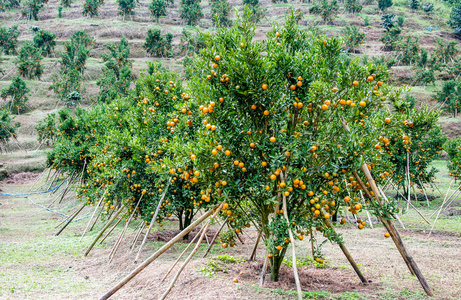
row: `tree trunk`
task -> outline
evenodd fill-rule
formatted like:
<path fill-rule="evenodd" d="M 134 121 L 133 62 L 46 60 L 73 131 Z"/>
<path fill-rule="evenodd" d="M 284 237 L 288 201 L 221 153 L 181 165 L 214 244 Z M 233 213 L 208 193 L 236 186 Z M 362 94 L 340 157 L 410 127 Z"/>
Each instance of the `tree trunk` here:
<path fill-rule="evenodd" d="M 193 217 L 194 216 L 192 211 L 187 211 L 187 209 L 184 213 L 184 220 L 183 227 L 186 228 L 191 224 Z M 190 234 L 186 234 L 183 238 L 184 240 L 188 240 L 188 235 Z"/>
<path fill-rule="evenodd" d="M 286 253 L 287 248 L 283 248 L 279 253 L 275 255 L 270 259 L 271 263 L 270 269 L 271 271 L 270 276 L 270 280 L 273 282 L 278 282 L 279 278 L 279 273 L 281 265 L 283 261 L 283 259 Z"/>

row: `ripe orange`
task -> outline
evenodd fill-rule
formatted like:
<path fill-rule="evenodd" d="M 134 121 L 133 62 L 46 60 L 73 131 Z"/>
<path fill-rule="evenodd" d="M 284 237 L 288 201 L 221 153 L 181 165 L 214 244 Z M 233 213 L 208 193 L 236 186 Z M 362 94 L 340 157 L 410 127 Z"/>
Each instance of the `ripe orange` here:
<path fill-rule="evenodd" d="M 338 88 L 336 87 L 335 86 L 332 90 L 333 93 L 337 93 L 338 92 Z"/>
<path fill-rule="evenodd" d="M 250 143 L 250 147 L 253 148 L 255 147 L 255 143 L 251 142 L 253 143 Z"/>
<path fill-rule="evenodd" d="M 374 80 L 374 77 L 372 76 L 370 76 L 366 79 L 370 82 Z"/>
<path fill-rule="evenodd" d="M 270 140 L 270 142 L 274 143 L 276 140 L 276 138 L 275 137 L 271 137 Z"/>
<path fill-rule="evenodd" d="M 274 174 L 273 173 L 270 177 L 271 180 L 276 180 L 277 176 Z"/>
<path fill-rule="evenodd" d="M 322 106 L 322 110 L 327 110 L 328 109 L 328 105 L 324 104 Z"/>
<path fill-rule="evenodd" d="M 391 119 L 389 118 L 385 118 L 384 122 L 385 120 L 385 123 L 390 123 L 391 121 Z"/>
<path fill-rule="evenodd" d="M 346 101 L 343 99 L 342 98 L 339 102 L 339 104 L 344 105 L 346 104 Z"/>
<path fill-rule="evenodd" d="M 276 32 L 275 36 L 278 37 L 280 36 L 280 33 L 278 32 Z"/>
<path fill-rule="evenodd" d="M 292 85 L 291 84 L 290 89 L 294 91 L 296 89 L 296 85 Z"/>
<path fill-rule="evenodd" d="M 359 102 L 359 104 L 361 107 L 365 107 L 366 106 L 366 102 L 362 100 L 362 101 Z"/>
<path fill-rule="evenodd" d="M 254 103 L 251 107 L 254 111 L 257 107 Z"/>
<path fill-rule="evenodd" d="M 284 153 L 286 157 L 289 157 L 290 156 L 290 152 L 288 151 L 287 151 Z"/>
<path fill-rule="evenodd" d="M 219 102 L 222 103 L 223 103 L 224 99 L 225 98 L 220 97 L 222 98 L 219 98 Z"/>
<path fill-rule="evenodd" d="M 228 150 L 226 150 L 225 153 L 226 156 L 228 156 L 232 153 Z"/>
<path fill-rule="evenodd" d="M 326 213 L 324 216 L 325 219 L 329 219 L 330 218 L 330 214 Z"/>
<path fill-rule="evenodd" d="M 267 162 L 262 162 L 262 166 L 265 167 L 267 166 Z"/>
<path fill-rule="evenodd" d="M 377 84 L 378 86 L 382 86 L 383 84 L 383 82 L 382 81 L 378 81 Z"/>
<path fill-rule="evenodd" d="M 387 238 L 391 237 L 389 236 L 391 235 L 387 232 L 383 235 Z"/>
<path fill-rule="evenodd" d="M 228 203 L 224 203 L 222 208 L 225 209 L 226 209 L 230 206 L 229 205 Z"/>
<path fill-rule="evenodd" d="M 280 245 L 275 248 L 279 251 L 283 250 L 282 249 L 282 245 L 281 247 Z"/>
<path fill-rule="evenodd" d="M 222 246 L 223 248 L 227 248 L 228 246 L 228 244 L 227 243 L 223 243 Z"/>
<path fill-rule="evenodd" d="M 263 83 L 265 84 L 262 84 L 262 88 L 263 90 L 267 90 L 268 87 L 267 84 Z"/>
<path fill-rule="evenodd" d="M 301 87 L 302 85 L 302 81 L 298 81 L 297 84 L 298 87 Z"/>
<path fill-rule="evenodd" d="M 216 61 L 219 61 L 221 59 L 219 55 L 216 55 L 215 58 Z"/>
<path fill-rule="evenodd" d="M 238 283 L 239 282 L 238 278 L 237 278 L 233 279 L 234 284 L 235 283 Z"/>
<path fill-rule="evenodd" d="M 265 110 L 264 113 L 264 115 L 267 115 L 265 116 L 269 115 L 269 111 Z"/>
<path fill-rule="evenodd" d="M 356 79 L 354 82 L 353 80 L 353 85 L 356 86 L 358 86 L 359 83 Z"/>
<path fill-rule="evenodd" d="M 215 149 L 213 149 L 211 153 L 213 154 L 211 155 L 216 155 L 217 154 L 217 150 Z"/>
<path fill-rule="evenodd" d="M 273 256 L 273 254 L 269 254 L 268 257 L 268 258 L 272 258 Z"/>

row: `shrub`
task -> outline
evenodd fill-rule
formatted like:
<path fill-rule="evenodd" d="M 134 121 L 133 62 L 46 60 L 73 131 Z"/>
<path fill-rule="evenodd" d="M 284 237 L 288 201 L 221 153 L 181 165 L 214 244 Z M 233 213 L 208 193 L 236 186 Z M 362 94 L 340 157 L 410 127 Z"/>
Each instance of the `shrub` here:
<path fill-rule="evenodd" d="M 444 145 L 444 149 L 448 154 L 448 159 L 447 165 L 450 172 L 450 176 L 454 177 L 454 179 L 460 179 L 461 175 L 461 138 L 455 138 L 457 139 L 452 139 L 447 141 Z"/>
<path fill-rule="evenodd" d="M 434 58 L 436 62 L 440 62 L 441 63 L 446 64 L 449 62 L 454 60 L 454 59 L 460 52 L 459 48 L 457 46 L 458 43 L 455 41 L 445 41 L 441 39 L 437 38 L 434 51 L 432 55 Z"/>
<path fill-rule="evenodd" d="M 98 16 L 98 11 L 99 7 L 103 4 L 103 0 L 85 0 L 82 13 L 83 16 L 88 16 L 91 18 Z"/>
<path fill-rule="evenodd" d="M 193 26 L 197 25 L 199 21 L 203 16 L 202 9 L 200 4 L 200 0 L 181 0 L 181 2 L 180 15 L 181 19 L 185 20 L 187 25 Z"/>
<path fill-rule="evenodd" d="M 159 21 L 159 17 L 161 16 L 165 16 L 166 14 L 166 10 L 167 2 L 164 0 L 152 0 L 151 5 L 150 3 L 149 9 L 151 13 L 156 20 L 158 23 Z"/>
<path fill-rule="evenodd" d="M 342 33 L 345 38 L 345 47 L 346 51 L 353 51 L 360 46 L 363 42 L 366 36 L 365 33 L 360 31 L 360 29 L 356 26 L 347 26 L 343 29 Z"/>
<path fill-rule="evenodd" d="M 230 10 L 230 6 L 228 0 L 222 0 L 224 1 L 217 0 L 213 0 L 211 6 L 211 17 L 212 21 L 215 26 L 223 27 L 227 27 L 231 26 L 232 23 L 229 17 Z"/>
<path fill-rule="evenodd" d="M 2 90 L 0 96 L 3 100 L 7 100 L 8 96 L 11 98 L 11 103 L 5 105 L 9 109 L 12 113 L 16 112 L 18 114 L 26 110 L 26 104 L 28 100 L 28 96 L 29 90 L 27 87 L 25 82 L 18 76 L 13 78 L 11 83 L 9 87 Z"/>
<path fill-rule="evenodd" d="M 339 8 L 337 2 L 337 0 L 322 0 L 320 1 L 315 3 L 309 10 L 310 13 L 320 15 L 325 23 L 332 23 L 335 15 L 338 12 Z"/>
<path fill-rule="evenodd" d="M 69 107 L 77 104 L 75 97 L 68 97 L 74 92 L 75 92 L 82 96 L 85 91 L 85 87 L 82 84 L 83 78 L 81 72 L 76 69 L 65 69 L 61 68 L 58 73 L 52 74 L 52 84 L 50 88 L 65 105 Z M 78 100 L 81 100 L 81 96 Z"/>
<path fill-rule="evenodd" d="M 43 72 L 43 69 L 41 65 L 42 55 L 42 50 L 33 46 L 30 42 L 25 42 L 21 48 L 20 48 L 18 57 L 15 59 L 15 63 L 17 66 L 19 75 L 31 79 L 36 78 L 40 79 Z"/>
<path fill-rule="evenodd" d="M 61 55 L 61 68 L 65 74 L 68 70 L 72 70 L 74 69 L 82 73 L 84 72 L 87 58 L 91 50 L 94 43 L 94 38 L 87 35 L 87 33 L 83 31 L 77 31 L 72 35 L 70 40 L 64 43 L 64 51 Z"/>
<path fill-rule="evenodd" d="M 8 54 L 15 55 L 17 54 L 18 38 L 20 32 L 17 25 L 8 28 L 2 27 L 0 27 L 0 46 L 5 54 L 10 55 Z"/>
<path fill-rule="evenodd" d="M 0 12 L 4 12 L 8 10 L 10 10 L 14 8 L 18 8 L 20 4 L 20 0 L 0 0 Z"/>
<path fill-rule="evenodd" d="M 401 16 L 400 15 L 397 19 L 397 22 L 398 26 L 402 28 L 405 20 L 405 18 Z"/>
<path fill-rule="evenodd" d="M 63 7 L 61 6 L 59 6 L 58 9 L 58 18 L 62 18 L 62 11 Z"/>
<path fill-rule="evenodd" d="M 359 13 L 361 12 L 363 7 L 362 3 L 358 0 L 346 0 L 346 2 L 345 7 L 348 12 L 353 13 Z"/>
<path fill-rule="evenodd" d="M 457 35 L 461 35 L 461 3 L 456 5 L 452 8 L 452 11 L 450 15 L 449 24 L 453 29 L 455 34 Z"/>
<path fill-rule="evenodd" d="M 442 108 L 450 113 L 456 118 L 458 111 L 461 111 L 461 79 L 451 80 L 443 82 L 442 90 L 438 91 L 434 96 L 435 99 L 440 102 L 443 103 Z"/>
<path fill-rule="evenodd" d="M 160 57 L 166 56 L 171 58 L 173 53 L 172 50 L 172 42 L 173 36 L 170 32 L 164 36 L 161 35 L 160 29 L 149 29 L 147 33 L 146 40 L 143 46 L 150 55 Z"/>
<path fill-rule="evenodd" d="M 135 0 L 117 0 L 118 6 L 118 15 L 123 16 L 123 19 L 127 18 L 125 17 L 127 16 L 131 16 L 134 14 L 135 4 L 136 6 Z"/>
<path fill-rule="evenodd" d="M 47 56 L 54 52 L 54 50 L 56 43 L 55 38 L 56 40 L 56 34 L 45 30 L 40 30 L 35 33 L 33 40 L 34 46 L 41 49 L 43 55 Z"/>
<path fill-rule="evenodd" d="M 400 35 L 401 31 L 400 27 L 393 27 L 388 30 L 385 33 L 380 39 L 380 40 L 384 45 L 386 50 L 390 51 L 395 49 L 396 45 L 400 42 Z"/>
<path fill-rule="evenodd" d="M 12 121 L 13 119 L 10 114 L 9 110 L 5 109 L 0 109 L 0 144 L 3 144 L 3 146 L 7 146 L 6 145 L 11 138 L 17 139 L 16 131 L 17 127 L 21 124 L 17 123 L 13 124 Z M 1 147 L 0 147 L 0 153 L 1 151 Z"/>
<path fill-rule="evenodd" d="M 415 68 L 416 72 L 416 74 L 414 80 L 416 84 L 424 85 L 425 86 L 430 83 L 435 83 L 435 79 L 434 68 L 427 66 L 429 67 L 423 67 L 419 66 Z"/>
<path fill-rule="evenodd" d="M 420 3 L 419 0 L 410 0 L 410 7 L 412 10 L 416 10 L 420 7 Z"/>
<path fill-rule="evenodd" d="M 394 26 L 397 21 L 395 19 L 395 15 L 393 14 L 386 14 L 381 17 L 382 21 L 381 25 L 388 31 L 389 30 Z"/>
<path fill-rule="evenodd" d="M 387 10 L 387 8 L 391 7 L 393 5 L 393 1 L 391 0 L 378 0 L 378 6 L 381 11 L 383 11 L 383 12 Z"/>
<path fill-rule="evenodd" d="M 362 19 L 364 19 L 364 26 L 369 26 L 369 18 L 370 17 L 366 16 Z"/>

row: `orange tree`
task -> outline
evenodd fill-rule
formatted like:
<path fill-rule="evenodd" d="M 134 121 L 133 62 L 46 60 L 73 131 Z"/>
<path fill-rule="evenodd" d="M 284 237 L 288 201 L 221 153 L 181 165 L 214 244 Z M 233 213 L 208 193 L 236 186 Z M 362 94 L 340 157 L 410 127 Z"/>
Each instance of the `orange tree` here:
<path fill-rule="evenodd" d="M 341 40 L 317 35 L 298 29 L 293 12 L 288 16 L 284 27 L 275 24 L 265 41 L 254 41 L 255 25 L 250 21 L 251 15 L 247 10 L 243 17 L 239 16 L 235 26 L 228 30 L 220 30 L 215 34 L 201 34 L 207 46 L 194 61 L 192 77 L 188 84 L 191 98 L 184 110 L 193 112 L 187 116 L 192 124 L 201 124 L 194 138 L 177 137 L 168 142 L 177 155 L 165 163 L 176 170 L 192 165 L 200 174 L 197 184 L 202 187 L 203 199 L 213 203 L 225 201 L 223 213 L 237 234 L 252 222 L 261 233 L 271 260 L 271 280 L 278 281 L 278 273 L 289 244 L 293 241 L 289 232 L 297 232 L 296 239 L 303 239 L 304 235 L 317 230 L 332 242 L 342 243 L 342 239 L 328 220 L 340 204 L 357 214 L 365 204 L 359 196 L 360 185 L 351 173 L 367 162 L 378 181 L 390 166 L 378 144 L 381 129 L 391 132 L 393 128 L 386 129 L 385 112 L 379 111 L 391 88 L 380 91 L 388 72 L 371 64 L 363 66 L 353 59 L 348 65 L 340 54 L 343 46 Z M 384 207 L 368 204 L 375 213 L 391 217 L 396 211 L 394 202 Z M 359 229 L 365 224 L 358 224 Z"/>
<path fill-rule="evenodd" d="M 444 150 L 448 153 L 449 162 L 448 160 L 448 168 L 450 172 L 450 176 L 452 176 L 456 179 L 461 177 L 461 138 L 456 138 L 458 139 L 452 139 L 447 141 L 444 146 Z"/>

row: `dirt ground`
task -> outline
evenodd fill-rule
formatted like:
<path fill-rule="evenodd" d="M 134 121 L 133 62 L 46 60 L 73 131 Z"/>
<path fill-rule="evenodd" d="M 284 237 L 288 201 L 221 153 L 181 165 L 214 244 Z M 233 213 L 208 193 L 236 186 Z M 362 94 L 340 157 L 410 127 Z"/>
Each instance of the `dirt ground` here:
<path fill-rule="evenodd" d="M 59 236 L 53 236 L 57 231 L 56 227 L 65 218 L 33 204 L 25 198 L 0 197 L 0 299 L 97 299 L 136 267 L 133 262 L 136 251 L 130 252 L 129 245 L 135 234 L 135 224 L 129 227 L 121 247 L 109 265 L 108 258 L 117 237 L 121 230 L 121 226 L 101 245 L 97 246 L 86 258 L 83 254 L 100 229 L 101 223 L 80 241 L 81 234 L 87 222 L 83 220 L 72 224 Z M 411 276 L 391 240 L 383 238 L 384 229 L 375 224 L 375 229 L 358 230 L 351 225 L 340 229 L 348 248 L 369 281 L 368 285 L 362 285 L 337 245 L 327 244 L 322 248 L 329 263 L 323 268 L 317 268 L 311 265 L 298 268 L 302 287 L 306 298 L 317 299 L 426 299 L 418 281 Z M 253 262 L 227 263 L 218 264 L 224 269 L 209 276 L 198 271 L 211 261 L 218 261 L 217 255 L 227 254 L 239 259 L 249 259 L 256 233 L 251 229 L 243 236 L 245 243 L 225 250 L 216 245 L 206 258 L 201 258 L 207 245 L 203 243 L 200 250 L 191 263 L 180 276 L 167 299 L 295 299 L 295 285 L 291 268 L 283 266 L 280 274 L 281 280 L 275 283 L 266 282 L 263 288 L 258 287 L 264 252 L 263 246 L 258 248 L 257 260 Z M 401 230 L 405 244 L 436 294 L 435 299 L 458 299 L 461 292 L 461 238 L 451 232 L 437 232 L 428 239 L 426 233 L 416 229 Z M 168 287 L 178 266 L 163 283 L 161 279 L 188 243 L 179 243 L 150 265 L 110 299 L 158 299 Z M 176 222 L 166 222 L 161 232 L 153 232 L 142 252 L 141 262 L 167 241 L 176 231 Z M 23 173 L 7 181 L 0 182 L 2 193 L 19 193 L 29 190 L 37 177 Z M 59 205 L 53 205 L 51 209 L 70 215 L 75 204 L 70 197 Z M 32 202 L 48 205 L 56 195 L 30 195 Z M 310 256 L 309 241 L 296 244 L 298 257 Z M 83 211 L 82 216 L 90 214 L 91 210 Z M 210 239 L 217 228 L 211 228 Z M 239 283 L 232 283 L 237 278 Z"/>

